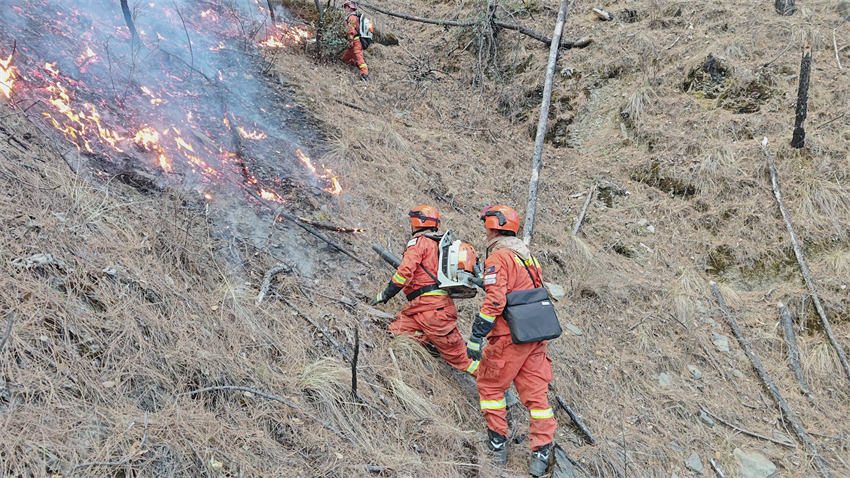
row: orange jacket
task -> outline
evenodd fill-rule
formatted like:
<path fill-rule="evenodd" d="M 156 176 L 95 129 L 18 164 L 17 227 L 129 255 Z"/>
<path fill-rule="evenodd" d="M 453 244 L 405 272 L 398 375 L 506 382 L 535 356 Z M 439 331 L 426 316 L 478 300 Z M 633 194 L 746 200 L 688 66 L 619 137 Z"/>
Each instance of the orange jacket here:
<path fill-rule="evenodd" d="M 360 69 L 361 74 L 369 74 L 368 68 L 363 55 L 363 51 L 359 36 L 360 21 L 358 16 L 353 13 L 348 16 L 345 23 L 346 35 L 349 42 L 349 47 L 344 53 L 342 58 L 343 62 L 353 65 Z"/>
<path fill-rule="evenodd" d="M 506 295 L 512 291 L 530 289 L 542 286 L 542 270 L 537 260 L 531 254 L 524 262 L 517 253 L 507 248 L 496 249 L 485 261 L 484 280 L 486 295 L 482 304 L 476 325 L 483 321 L 477 329 L 473 327 L 473 333 L 487 331 L 482 329 L 492 327 L 486 335 L 488 337 L 510 335 L 509 327 L 502 315 L 506 302 Z M 529 276 L 529 271 L 534 280 Z"/>
<path fill-rule="evenodd" d="M 404 294 L 408 295 L 423 287 L 432 285 L 436 282 L 428 273 L 433 274 L 436 278 L 438 266 L 438 241 L 421 234 L 413 237 L 408 243 L 402 258 L 402 262 L 392 278 L 392 283 L 401 288 Z M 423 294 L 423 296 L 444 296 L 448 297 L 446 292 L 439 289 Z"/>
<path fill-rule="evenodd" d="M 350 46 L 354 46 L 353 45 L 356 40 L 359 44 L 359 33 L 360 23 L 359 16 L 355 13 L 351 13 L 347 18 L 345 23 L 346 35 L 349 42 Z"/>

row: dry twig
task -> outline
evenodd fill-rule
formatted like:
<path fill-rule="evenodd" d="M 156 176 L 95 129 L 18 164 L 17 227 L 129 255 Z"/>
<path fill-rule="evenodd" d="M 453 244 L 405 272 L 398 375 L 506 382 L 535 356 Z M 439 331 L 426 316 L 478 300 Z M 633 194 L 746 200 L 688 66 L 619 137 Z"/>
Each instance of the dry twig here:
<path fill-rule="evenodd" d="M 832 328 L 827 316 L 818 296 L 804 256 L 791 222 L 790 216 L 783 202 L 778 182 L 774 158 L 767 148 L 767 138 L 764 138 L 761 144 L 762 149 L 767 159 L 771 180 L 772 188 L 792 243 L 794 252 L 806 285 L 812 298 L 821 321 L 822 325 L 833 348 L 837 353 L 842 366 L 849 380 L 850 378 L 850 367 L 843 349 L 833 334 Z"/>
<path fill-rule="evenodd" d="M 283 272 L 290 272 L 290 267 L 283 265 L 278 265 L 268 270 L 265 274 L 260 292 L 257 297 L 256 301 L 256 305 L 259 306 L 262 302 L 269 291 L 271 286 L 271 280 L 279 274 Z"/>
<path fill-rule="evenodd" d="M 700 410 L 712 418 L 732 429 L 746 435 L 756 438 L 774 443 L 783 446 L 791 448 L 796 448 L 796 444 L 783 441 L 781 441 L 747 430 L 728 421 L 727 421 L 703 407 L 701 405 Z"/>
<path fill-rule="evenodd" d="M 728 308 L 715 281 L 710 281 L 710 287 L 737 340 L 750 360 L 760 379 L 769 392 L 774 402 L 784 418 L 791 426 L 793 431 L 797 437 L 805 446 L 822 476 L 829 478 L 831 474 L 827 466 L 785 400 L 780 393 L 778 388 L 766 372 L 759 358 L 753 351 L 744 336 L 736 320 Z"/>
<path fill-rule="evenodd" d="M 711 467 L 715 473 L 717 477 L 718 478 L 725 478 L 725 476 L 723 472 L 720 468 L 716 461 L 712 458 L 709 458 L 709 463 Z"/>
<path fill-rule="evenodd" d="M 589 191 L 586 199 L 579 215 L 574 226 L 572 231 L 573 235 L 577 235 L 580 229 L 586 214 L 589 205 L 595 192 L 597 186 L 595 183 Z"/>

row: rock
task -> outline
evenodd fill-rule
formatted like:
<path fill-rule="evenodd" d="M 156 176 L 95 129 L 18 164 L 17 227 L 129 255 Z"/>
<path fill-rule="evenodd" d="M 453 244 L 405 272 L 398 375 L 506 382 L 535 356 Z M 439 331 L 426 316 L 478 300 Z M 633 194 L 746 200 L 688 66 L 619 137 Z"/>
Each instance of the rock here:
<path fill-rule="evenodd" d="M 703 474 L 705 470 L 700 458 L 699 454 L 695 452 L 690 456 L 689 456 L 685 462 L 685 466 L 696 474 L 701 475 Z"/>
<path fill-rule="evenodd" d="M 733 374 L 735 377 L 740 379 L 744 377 L 744 373 L 737 369 L 733 369 Z"/>
<path fill-rule="evenodd" d="M 557 284 L 548 282 L 543 282 L 548 291 L 552 299 L 558 301 L 565 297 L 566 293 L 565 289 L 561 286 Z"/>
<path fill-rule="evenodd" d="M 838 13 L 843 17 L 847 17 L 845 16 L 850 15 L 850 0 L 839 0 L 838 3 L 837 7 Z"/>
<path fill-rule="evenodd" d="M 689 372 L 690 372 L 694 379 L 699 380 L 702 378 L 702 373 L 696 366 L 692 365 L 688 365 L 687 368 Z"/>
<path fill-rule="evenodd" d="M 637 225 L 640 227 L 644 227 L 648 225 L 648 222 L 644 217 L 637 222 Z"/>
<path fill-rule="evenodd" d="M 739 471 L 742 478 L 768 478 L 773 476 L 777 471 L 776 466 L 764 455 L 756 451 L 746 452 L 738 448 L 732 452 L 739 466 Z"/>
<path fill-rule="evenodd" d="M 729 353 L 730 352 L 729 343 L 729 338 L 726 336 L 721 334 L 713 333 L 713 342 L 719 351 Z"/>
<path fill-rule="evenodd" d="M 583 335 L 583 331 L 578 327 L 572 324 L 568 323 L 565 327 L 574 335 L 579 336 Z"/>
<path fill-rule="evenodd" d="M 647 232 L 652 233 L 656 232 L 655 231 L 655 229 L 653 225 L 648 225 L 646 228 Z"/>
<path fill-rule="evenodd" d="M 664 373 L 660 373 L 658 376 L 658 380 L 660 385 L 663 386 L 669 386 L 672 384 L 673 378 L 670 374 Z"/>
<path fill-rule="evenodd" d="M 701 411 L 699 415 L 699 417 L 702 422 L 710 427 L 713 427 L 715 423 L 713 419 L 705 412 Z"/>

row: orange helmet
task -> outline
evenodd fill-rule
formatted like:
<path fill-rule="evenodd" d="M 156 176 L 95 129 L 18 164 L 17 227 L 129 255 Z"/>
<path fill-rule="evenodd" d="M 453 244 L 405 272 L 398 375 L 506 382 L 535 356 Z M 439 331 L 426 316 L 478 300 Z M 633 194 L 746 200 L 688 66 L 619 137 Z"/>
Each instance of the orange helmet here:
<path fill-rule="evenodd" d="M 420 205 L 409 211 L 409 215 L 411 222 L 411 226 L 416 229 L 421 228 L 439 228 L 440 224 L 440 218 L 439 213 L 436 208 L 428 205 Z"/>
<path fill-rule="evenodd" d="M 458 254 L 458 270 L 464 270 L 470 273 L 474 273 L 474 268 L 477 262 L 477 257 L 474 248 L 469 244 L 462 242 L 459 247 Z"/>
<path fill-rule="evenodd" d="M 355 10 L 357 9 L 357 5 L 354 1 L 348 0 L 346 0 L 343 4 L 343 8 L 350 8 L 351 10 Z"/>
<path fill-rule="evenodd" d="M 487 229 L 510 231 L 516 234 L 519 228 L 519 218 L 518 214 L 513 208 L 502 205 L 490 205 L 483 209 L 480 217 L 484 222 Z"/>

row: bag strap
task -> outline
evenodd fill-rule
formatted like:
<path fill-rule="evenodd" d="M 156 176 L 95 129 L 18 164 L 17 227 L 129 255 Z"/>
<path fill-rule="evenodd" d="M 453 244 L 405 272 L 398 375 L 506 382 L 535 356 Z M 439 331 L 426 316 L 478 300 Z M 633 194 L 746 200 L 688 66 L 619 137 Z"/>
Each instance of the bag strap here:
<path fill-rule="evenodd" d="M 436 285 L 440 284 L 437 278 L 434 274 L 433 274 L 426 268 L 422 264 L 422 263 L 417 264 L 422 268 L 431 279 L 434 280 Z"/>
<path fill-rule="evenodd" d="M 529 276 L 532 281 L 533 286 L 536 288 L 538 287 L 533 277 L 527 264 L 522 259 L 517 253 L 516 256 L 518 258 L 525 268 Z M 540 280 L 542 287 L 542 278 L 538 277 Z M 531 256 L 531 257 L 533 261 L 533 256 Z"/>

